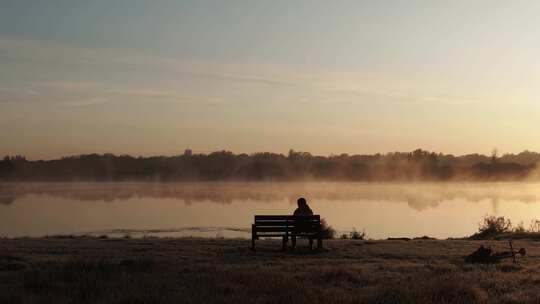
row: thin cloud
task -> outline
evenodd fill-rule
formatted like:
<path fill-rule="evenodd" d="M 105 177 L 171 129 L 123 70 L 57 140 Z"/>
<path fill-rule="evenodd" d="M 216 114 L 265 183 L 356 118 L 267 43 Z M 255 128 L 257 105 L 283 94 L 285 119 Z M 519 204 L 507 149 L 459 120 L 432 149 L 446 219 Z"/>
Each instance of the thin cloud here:
<path fill-rule="evenodd" d="M 167 75 L 173 79 L 162 79 L 167 82 L 174 82 L 175 75 L 184 75 L 190 79 L 203 78 L 200 83 L 208 82 L 207 88 L 217 85 L 216 81 L 231 82 L 216 89 L 185 94 L 172 90 L 163 89 L 151 84 L 144 88 L 114 83 L 64 81 L 37 82 L 27 87 L 0 89 L 0 102 L 44 101 L 48 98 L 54 98 L 63 104 L 71 103 L 65 99 L 72 99 L 73 104 L 86 104 L 82 100 L 99 100 L 116 101 L 121 96 L 142 97 L 151 100 L 157 98 L 184 102 L 194 99 L 213 103 L 254 98 L 248 92 L 253 92 L 251 85 L 261 85 L 267 87 L 268 92 L 260 91 L 261 97 L 271 102 L 278 100 L 329 104 L 334 103 L 361 103 L 379 100 L 396 103 L 435 103 L 451 105 L 464 105 L 479 102 L 473 98 L 448 96 L 433 94 L 426 95 L 419 92 L 408 92 L 394 88 L 383 79 L 373 79 L 366 75 L 349 77 L 348 82 L 352 79 L 358 79 L 359 85 L 345 86 L 336 78 L 323 72 L 311 73 L 292 72 L 289 68 L 274 65 L 252 64 L 225 62 L 204 62 L 191 58 L 175 58 L 163 56 L 150 56 L 141 52 L 128 49 L 83 48 L 42 41 L 4 37 L 0 37 L 0 61 L 7 60 L 35 62 L 46 64 L 63 63 L 100 65 L 109 68 L 119 64 L 118 69 L 122 71 L 135 67 L 151 70 L 157 78 Z M 224 89 L 232 84 L 236 84 L 242 88 L 234 92 Z M 263 70 L 267 75 L 260 75 Z M 207 92 L 213 92 L 210 97 Z M 279 96 L 273 99 L 271 95 Z"/>
<path fill-rule="evenodd" d="M 30 103 L 34 102 L 54 104 L 66 107 L 81 107 L 116 102 L 129 102 L 135 99 L 151 102 L 158 99 L 172 102 L 205 104 L 219 104 L 224 102 L 223 98 L 216 96 L 201 96 L 191 95 L 169 90 L 163 90 L 151 88 L 136 88 L 121 86 L 114 88 L 98 83 L 88 82 L 57 81 L 53 82 L 39 82 L 28 84 L 28 86 L 23 88 L 0 88 L 0 102 L 25 102 Z"/>
<path fill-rule="evenodd" d="M 0 90 L 0 102 L 5 103 L 9 103 L 18 102 L 34 98 L 40 94 L 34 89 L 32 88 L 9 87 L 2 87 Z"/>
<path fill-rule="evenodd" d="M 83 107 L 101 104 L 103 104 L 111 101 L 111 99 L 110 98 L 102 97 L 92 97 L 92 98 L 77 100 L 73 100 L 67 103 L 62 104 L 63 106 L 72 107 Z"/>

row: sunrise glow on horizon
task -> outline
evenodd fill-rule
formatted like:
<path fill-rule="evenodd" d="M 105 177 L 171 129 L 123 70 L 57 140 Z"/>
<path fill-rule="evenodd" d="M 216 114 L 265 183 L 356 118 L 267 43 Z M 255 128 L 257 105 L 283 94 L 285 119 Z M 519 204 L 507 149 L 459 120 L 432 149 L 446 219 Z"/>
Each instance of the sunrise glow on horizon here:
<path fill-rule="evenodd" d="M 179 155 L 187 148 L 204 153 L 221 150 L 245 153 L 264 151 L 285 153 L 290 149 L 324 155 L 345 153 L 360 154 L 408 151 L 420 148 L 437 152 L 458 154 L 477 153 L 488 154 L 496 147 L 500 153 L 516 153 L 526 150 L 540 151 L 540 62 L 537 58 L 540 51 L 540 3 L 535 1 L 454 1 L 450 2 L 398 1 L 388 2 L 360 1 L 51 1 L 0 1 L 0 155 L 24 155 L 30 159 L 49 159 L 84 153 L 108 153 L 138 155 Z"/>

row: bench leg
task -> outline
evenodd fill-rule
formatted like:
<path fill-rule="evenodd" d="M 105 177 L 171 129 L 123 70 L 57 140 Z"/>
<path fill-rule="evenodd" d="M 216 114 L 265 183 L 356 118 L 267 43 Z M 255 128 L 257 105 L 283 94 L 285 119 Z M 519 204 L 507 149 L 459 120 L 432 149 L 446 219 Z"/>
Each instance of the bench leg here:
<path fill-rule="evenodd" d="M 317 240 L 317 249 L 322 249 L 322 239 L 320 236 Z"/>
<path fill-rule="evenodd" d="M 291 237 L 292 245 L 293 250 L 296 246 L 296 236 L 293 236 Z"/>
<path fill-rule="evenodd" d="M 313 238 L 310 237 L 309 240 L 309 242 L 310 250 L 314 249 L 313 248 Z"/>
<path fill-rule="evenodd" d="M 287 236 L 284 236 L 282 240 L 282 249 L 285 250 L 286 250 L 287 246 L 288 238 Z"/>
<path fill-rule="evenodd" d="M 255 229 L 255 225 L 252 225 L 252 245 L 251 249 L 254 250 L 255 250 L 255 241 L 257 237 Z"/>

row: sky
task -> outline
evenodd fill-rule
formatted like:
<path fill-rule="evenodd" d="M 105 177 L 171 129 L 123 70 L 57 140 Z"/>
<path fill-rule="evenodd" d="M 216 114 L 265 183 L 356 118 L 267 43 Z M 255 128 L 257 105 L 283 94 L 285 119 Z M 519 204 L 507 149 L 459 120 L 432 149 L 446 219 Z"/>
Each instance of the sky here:
<path fill-rule="evenodd" d="M 540 151 L 540 1 L 316 1 L 258 1 L 70 0 L 60 1 L 0 0 L 0 155 L 22 154 L 31 159 L 51 159 L 74 154 L 99 153 L 131 154 L 135 156 L 182 154 L 187 147 L 200 154 L 223 149 L 243 153 L 266 151 L 285 153 L 291 149 L 322 155 L 346 153 L 356 154 L 410 151 L 419 148 L 451 154 L 489 153 L 496 147 L 500 153 L 515 153 L 525 150 Z"/>

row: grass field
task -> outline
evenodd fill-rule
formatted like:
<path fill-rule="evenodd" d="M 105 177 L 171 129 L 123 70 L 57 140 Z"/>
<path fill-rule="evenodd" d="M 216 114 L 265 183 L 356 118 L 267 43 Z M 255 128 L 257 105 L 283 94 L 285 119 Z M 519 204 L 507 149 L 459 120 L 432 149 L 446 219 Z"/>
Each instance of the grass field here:
<path fill-rule="evenodd" d="M 0 239 L 0 303 L 7 303 L 540 303 L 540 242 L 528 240 L 515 241 L 515 247 L 526 247 L 529 254 L 515 265 L 508 261 L 495 265 L 473 265 L 463 263 L 463 257 L 483 244 L 498 250 L 507 250 L 506 243 L 494 241 L 438 240 L 388 241 L 327 240 L 323 251 L 309 251 L 305 243 L 300 241 L 296 251 L 280 251 L 280 241 L 260 240 L 256 252 L 250 251 L 250 240 L 220 239 L 153 239 L 65 238 Z"/>

